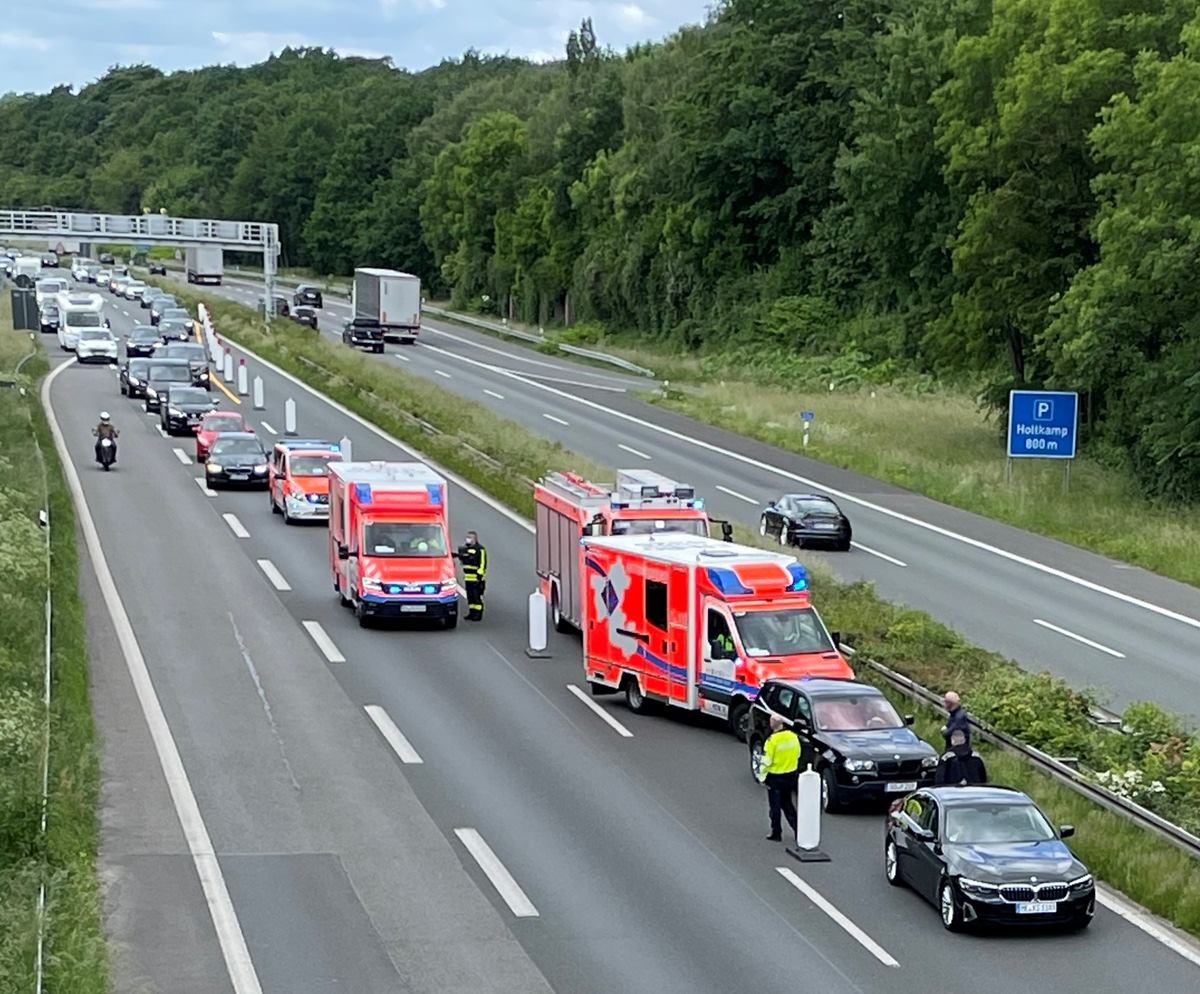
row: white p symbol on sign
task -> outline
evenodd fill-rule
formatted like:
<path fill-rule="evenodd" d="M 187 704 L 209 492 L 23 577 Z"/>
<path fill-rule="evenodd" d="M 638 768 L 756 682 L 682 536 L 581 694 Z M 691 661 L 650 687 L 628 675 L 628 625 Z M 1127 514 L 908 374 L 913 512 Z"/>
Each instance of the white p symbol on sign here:
<path fill-rule="evenodd" d="M 1034 402 L 1034 419 L 1040 421 L 1047 421 L 1053 419 L 1053 401 L 1043 399 Z"/>

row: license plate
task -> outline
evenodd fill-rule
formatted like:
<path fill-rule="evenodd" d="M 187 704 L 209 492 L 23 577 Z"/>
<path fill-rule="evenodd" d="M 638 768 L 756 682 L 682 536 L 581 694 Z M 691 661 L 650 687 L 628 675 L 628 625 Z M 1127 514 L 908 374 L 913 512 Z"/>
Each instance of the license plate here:
<path fill-rule="evenodd" d="M 838 526 L 834 523 L 818 523 L 815 527 L 820 530 L 833 530 Z"/>
<path fill-rule="evenodd" d="M 237 481 L 245 481 L 249 479 L 249 473 L 229 473 L 229 479 Z"/>
<path fill-rule="evenodd" d="M 426 611 L 426 605 L 422 604 L 405 604 L 400 607 L 401 612 L 408 613 L 422 613 Z"/>
<path fill-rule="evenodd" d="M 915 782 L 897 782 L 887 783 L 885 787 L 885 792 L 892 793 L 903 793 L 912 792 L 917 789 L 918 784 Z"/>
<path fill-rule="evenodd" d="M 1016 906 L 1016 914 L 1054 914 L 1057 910 L 1057 902 L 1031 902 L 1029 903 L 1018 903 Z"/>

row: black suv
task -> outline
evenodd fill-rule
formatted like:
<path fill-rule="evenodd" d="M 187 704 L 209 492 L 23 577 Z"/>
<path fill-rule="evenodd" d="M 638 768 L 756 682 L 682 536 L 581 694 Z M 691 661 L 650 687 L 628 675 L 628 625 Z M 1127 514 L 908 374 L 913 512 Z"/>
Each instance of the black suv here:
<path fill-rule="evenodd" d="M 382 353 L 385 349 L 383 332 L 378 322 L 364 318 L 356 318 L 346 322 L 343 329 L 342 336 L 343 343 L 351 346 L 365 348 L 377 353 Z"/>
<path fill-rule="evenodd" d="M 913 715 L 900 716 L 885 695 L 875 687 L 847 680 L 807 679 L 768 680 L 759 691 L 750 713 L 748 740 L 752 771 L 757 771 L 772 714 L 778 714 L 790 723 L 802 743 L 801 770 L 810 765 L 822 778 L 822 809 L 833 813 L 854 800 L 881 802 L 932 785 L 939 758 L 937 751 L 912 731 Z"/>
<path fill-rule="evenodd" d="M 148 266 L 149 275 L 158 275 L 167 276 L 167 269 L 164 263 L 156 261 L 151 261 Z"/>
<path fill-rule="evenodd" d="M 303 284 L 298 286 L 293 296 L 293 304 L 298 306 L 305 305 L 319 308 L 323 308 L 323 295 L 321 290 L 313 285 Z"/>
<path fill-rule="evenodd" d="M 316 311 L 313 307 L 305 305 L 301 305 L 293 308 L 290 316 L 291 320 L 298 324 L 305 325 L 314 330 L 318 330 L 318 317 Z"/>

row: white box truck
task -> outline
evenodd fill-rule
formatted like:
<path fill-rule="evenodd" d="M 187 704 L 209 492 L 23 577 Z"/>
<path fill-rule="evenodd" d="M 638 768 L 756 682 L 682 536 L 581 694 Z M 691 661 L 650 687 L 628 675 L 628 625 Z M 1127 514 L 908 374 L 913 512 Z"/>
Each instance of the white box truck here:
<path fill-rule="evenodd" d="M 223 248 L 219 246 L 198 246 L 187 248 L 185 253 L 187 282 L 193 284 L 221 285 L 223 274 Z"/>
<path fill-rule="evenodd" d="M 421 282 L 417 276 L 393 270 L 373 268 L 357 268 L 354 274 L 353 295 L 353 318 L 357 321 L 377 322 L 386 341 L 395 341 L 405 344 L 415 343 L 420 330 L 421 314 Z"/>

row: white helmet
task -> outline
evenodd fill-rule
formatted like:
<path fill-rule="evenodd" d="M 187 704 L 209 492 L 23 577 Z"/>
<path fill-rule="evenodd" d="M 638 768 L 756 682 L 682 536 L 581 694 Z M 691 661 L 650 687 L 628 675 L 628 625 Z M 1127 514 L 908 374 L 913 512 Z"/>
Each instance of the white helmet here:
<path fill-rule="evenodd" d="M 101 422 L 107 422 L 110 420 L 110 416 L 108 412 L 101 412 L 100 417 Z"/>

